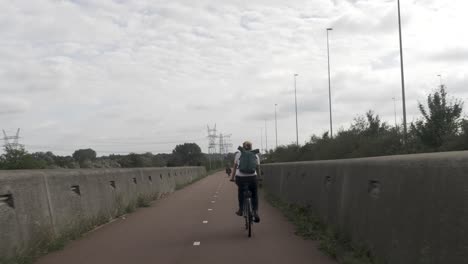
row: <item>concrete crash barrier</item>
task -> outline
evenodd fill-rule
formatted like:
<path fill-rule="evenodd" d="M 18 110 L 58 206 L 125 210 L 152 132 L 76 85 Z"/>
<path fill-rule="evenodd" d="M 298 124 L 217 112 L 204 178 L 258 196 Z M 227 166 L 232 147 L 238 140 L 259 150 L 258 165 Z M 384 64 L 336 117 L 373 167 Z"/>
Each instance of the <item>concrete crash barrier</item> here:
<path fill-rule="evenodd" d="M 264 174 L 264 185 L 269 193 L 286 202 L 310 207 L 322 220 L 336 228 L 338 232 L 350 238 L 357 245 L 365 245 L 378 257 L 391 264 L 457 264 L 468 263 L 468 151 L 428 154 L 404 155 L 383 157 L 340 160 L 267 164 L 262 166 Z"/>
<path fill-rule="evenodd" d="M 205 167 L 179 167 L 176 168 L 103 169 L 57 170 L 36 170 L 0 171 L 0 260 L 23 254 L 42 244 L 71 232 L 77 232 L 85 226 L 106 222 L 115 217 L 124 213 L 131 207 L 136 207 L 139 199 L 149 200 L 158 198 L 165 194 L 173 192 L 177 186 L 185 185 L 206 175 Z"/>

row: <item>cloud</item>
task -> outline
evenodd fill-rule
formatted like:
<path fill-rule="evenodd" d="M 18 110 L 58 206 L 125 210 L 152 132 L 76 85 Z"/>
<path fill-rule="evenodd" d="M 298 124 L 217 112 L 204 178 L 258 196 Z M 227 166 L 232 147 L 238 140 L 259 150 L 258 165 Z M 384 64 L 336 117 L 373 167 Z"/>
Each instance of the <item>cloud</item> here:
<path fill-rule="evenodd" d="M 449 81 L 443 81 L 447 87 L 449 93 L 453 93 L 458 98 L 465 101 L 468 99 L 468 74 L 464 72 L 461 72 L 456 75 L 451 75 Z"/>
<path fill-rule="evenodd" d="M 262 21 L 263 19 L 262 15 L 260 13 L 249 11 L 251 12 L 246 12 L 240 16 L 240 24 L 244 29 L 249 30 L 257 30 L 262 29 L 264 25 Z"/>
<path fill-rule="evenodd" d="M 377 3 L 368 1 L 352 1 L 353 5 L 341 5 L 339 6 L 345 10 L 339 16 L 330 23 L 331 26 L 345 34 L 354 34 L 358 33 L 363 34 L 384 34 L 397 30 L 397 26 L 396 7 L 386 2 L 381 2 Z M 408 17 L 405 17 L 407 22 Z"/>
<path fill-rule="evenodd" d="M 27 101 L 23 99 L 10 97 L 1 97 L 0 100 L 0 115 L 7 115 L 23 113 L 29 110 L 30 108 L 30 103 Z"/>
<path fill-rule="evenodd" d="M 297 86 L 300 139 L 306 139 L 313 133 L 322 133 L 328 126 L 328 89 L 325 27 L 334 27 L 330 40 L 333 113 L 336 127 L 345 126 L 358 114 L 372 108 L 388 120 L 393 120 L 393 98 L 400 93 L 396 5 L 394 1 L 339 0 L 245 1 L 238 0 L 221 3 L 210 1 L 90 1 L 86 0 L 33 2 L 23 1 L 0 1 L 0 31 L 2 35 L 0 42 L 0 93 L 0 120 L 12 127 L 21 127 L 25 142 L 32 146 L 53 146 L 67 155 L 75 147 L 96 144 L 96 136 L 121 139 L 124 143 L 106 146 L 106 151 L 163 151 L 172 149 L 171 145 L 145 147 L 144 143 L 130 148 L 125 142 L 130 135 L 144 142 L 154 142 L 156 138 L 170 138 L 172 142 L 203 138 L 206 133 L 206 124 L 217 123 L 220 131 L 233 134 L 232 142 L 241 142 L 245 137 L 260 142 L 259 134 L 265 118 L 270 130 L 274 116 L 274 104 L 278 104 L 279 142 L 295 142 L 295 119 L 293 73 L 299 73 Z M 431 81 L 429 76 L 442 72 L 455 96 L 464 96 L 466 50 L 447 43 L 468 43 L 463 26 L 468 22 L 464 11 L 468 5 L 463 1 L 421 0 L 403 3 L 404 41 L 409 113 L 417 113 L 416 101 L 423 98 L 437 80 Z M 202 149 L 206 149 L 207 140 L 197 140 Z M 244 126 L 253 127 L 247 132 Z"/>
<path fill-rule="evenodd" d="M 324 112 L 328 112 L 328 89 L 320 90 L 304 90 L 303 87 L 297 94 L 297 103 L 298 115 L 321 114 Z M 295 116 L 295 108 L 294 91 L 288 91 L 279 91 L 278 93 L 270 94 L 261 100 L 272 102 L 276 102 L 277 106 L 277 119 L 287 119 Z M 274 120 L 274 103 L 265 108 L 258 108 L 251 112 L 248 118 L 255 121 L 270 120 Z"/>
<path fill-rule="evenodd" d="M 0 87 L 3 90 L 15 92 L 21 91 L 28 92 L 40 92 L 58 89 L 66 87 L 72 74 L 69 70 L 70 64 L 69 58 L 61 57 L 50 57 L 50 58 L 34 60 L 20 60 L 6 61 L 1 64 L 3 71 L 0 72 L 0 77 L 3 81 Z"/>
<path fill-rule="evenodd" d="M 460 62 L 464 62 L 468 61 L 468 48 L 462 47 L 458 47 L 456 48 L 452 48 L 437 52 L 434 54 L 430 55 L 430 59 L 437 61 L 443 61 Z"/>
<path fill-rule="evenodd" d="M 399 51 L 394 51 L 384 55 L 377 59 L 373 61 L 371 65 L 373 69 L 378 70 L 393 68 L 394 67 L 399 66 L 400 59 L 399 56 Z"/>

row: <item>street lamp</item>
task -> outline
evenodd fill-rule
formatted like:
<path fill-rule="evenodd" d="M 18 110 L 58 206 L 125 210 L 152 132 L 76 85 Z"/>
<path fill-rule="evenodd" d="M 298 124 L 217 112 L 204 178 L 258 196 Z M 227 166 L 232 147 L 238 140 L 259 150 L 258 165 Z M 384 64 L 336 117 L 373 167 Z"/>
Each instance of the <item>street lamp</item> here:
<path fill-rule="evenodd" d="M 267 121 L 265 118 L 265 149 L 266 149 L 265 153 L 268 153 L 268 145 L 267 130 Z"/>
<path fill-rule="evenodd" d="M 277 131 L 277 104 L 275 104 L 275 133 L 276 145 L 276 149 L 278 148 L 278 144 Z"/>
<path fill-rule="evenodd" d="M 263 145 L 263 128 L 260 128 L 261 132 L 260 134 L 261 146 L 261 152 L 264 150 Z"/>
<path fill-rule="evenodd" d="M 332 119 L 332 115 L 331 96 L 331 90 L 330 65 L 329 45 L 329 31 L 333 30 L 332 28 L 328 28 L 326 29 L 327 35 L 327 49 L 328 67 L 328 77 L 329 95 L 329 105 L 330 123 L 330 138 L 333 138 L 333 134 Z"/>
<path fill-rule="evenodd" d="M 443 87 L 442 80 L 442 75 L 440 74 L 436 76 L 438 76 L 439 77 L 440 81 L 440 87 Z"/>
<path fill-rule="evenodd" d="M 401 75 L 402 93 L 402 97 L 403 115 L 403 119 L 404 137 L 404 141 L 406 144 L 407 135 L 407 131 L 406 112 L 406 108 L 405 91 L 404 70 L 402 43 L 401 19 L 400 8 L 400 0 L 397 0 L 398 8 L 398 16 L 399 34 L 400 54 Z"/>
<path fill-rule="evenodd" d="M 296 90 L 297 92 L 296 85 L 296 78 L 298 75 L 299 74 L 294 74 L 294 81 L 295 97 L 295 107 L 296 123 L 296 145 L 299 146 L 298 141 L 298 125 L 297 108 L 297 97 Z"/>
<path fill-rule="evenodd" d="M 395 124 L 395 128 L 397 127 L 397 123 L 396 110 L 396 101 L 395 97 L 392 97 L 392 98 L 394 105 L 394 114 Z"/>

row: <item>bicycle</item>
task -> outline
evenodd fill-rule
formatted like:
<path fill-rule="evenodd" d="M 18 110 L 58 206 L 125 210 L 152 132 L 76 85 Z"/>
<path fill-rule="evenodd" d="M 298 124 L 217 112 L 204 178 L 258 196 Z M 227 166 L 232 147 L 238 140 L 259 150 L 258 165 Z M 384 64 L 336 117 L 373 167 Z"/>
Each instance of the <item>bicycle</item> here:
<path fill-rule="evenodd" d="M 243 184 L 243 201 L 244 199 L 243 208 L 243 214 L 245 221 L 245 227 L 248 232 L 248 236 L 250 239 L 252 232 L 252 228 L 254 217 L 252 203 L 252 193 L 250 192 L 248 184 Z"/>

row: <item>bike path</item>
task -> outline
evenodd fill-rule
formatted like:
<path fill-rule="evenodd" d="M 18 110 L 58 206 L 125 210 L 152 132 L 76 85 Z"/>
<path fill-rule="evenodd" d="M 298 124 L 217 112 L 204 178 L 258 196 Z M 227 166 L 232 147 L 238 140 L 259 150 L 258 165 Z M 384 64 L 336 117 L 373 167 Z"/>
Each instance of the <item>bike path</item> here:
<path fill-rule="evenodd" d="M 252 237 L 248 238 L 242 217 L 233 214 L 237 208 L 237 187 L 227 179 L 226 174 L 220 172 L 205 178 L 154 203 L 148 208 L 144 208 L 104 226 L 67 245 L 64 250 L 52 253 L 39 259 L 38 264 L 111 264 L 152 264 L 156 263 L 175 264 L 255 263 L 336 264 L 336 262 L 325 256 L 316 249 L 316 242 L 304 240 L 294 234 L 294 228 L 279 211 L 261 199 L 259 214 L 262 222 L 254 224 Z"/>

